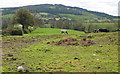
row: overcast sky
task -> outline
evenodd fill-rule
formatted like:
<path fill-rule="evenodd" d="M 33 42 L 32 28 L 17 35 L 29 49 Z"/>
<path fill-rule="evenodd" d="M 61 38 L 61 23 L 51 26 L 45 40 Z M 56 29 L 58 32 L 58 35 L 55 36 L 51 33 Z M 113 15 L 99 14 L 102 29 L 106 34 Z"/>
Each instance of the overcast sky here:
<path fill-rule="evenodd" d="M 62 4 L 68 6 L 73 6 L 82 8 L 94 11 L 104 12 L 105 13 L 116 16 L 118 15 L 118 3 L 120 0 L 0 0 L 0 8 L 11 7 L 16 7 L 30 5 L 43 4 L 47 4 L 45 3 L 50 4 Z"/>

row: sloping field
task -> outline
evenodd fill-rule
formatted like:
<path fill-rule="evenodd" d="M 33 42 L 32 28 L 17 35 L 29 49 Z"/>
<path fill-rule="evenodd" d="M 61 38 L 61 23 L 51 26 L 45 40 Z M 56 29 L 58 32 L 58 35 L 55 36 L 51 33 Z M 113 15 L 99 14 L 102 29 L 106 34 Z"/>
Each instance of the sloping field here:
<path fill-rule="evenodd" d="M 38 28 L 29 34 L 26 35 L 52 35 L 61 34 L 61 30 L 65 30 L 63 29 L 59 29 L 51 28 Z M 65 29 L 66 30 L 68 31 L 68 34 L 84 34 L 84 32 L 80 31 L 71 30 Z M 64 34 L 63 33 L 63 35 L 64 35 Z"/>
<path fill-rule="evenodd" d="M 93 19 L 94 16 L 94 18 L 97 17 L 97 16 L 91 14 L 87 15 L 79 15 L 67 14 L 59 14 L 59 16 L 60 16 L 72 19 L 77 20 L 86 19 L 90 19 L 88 20 Z"/>

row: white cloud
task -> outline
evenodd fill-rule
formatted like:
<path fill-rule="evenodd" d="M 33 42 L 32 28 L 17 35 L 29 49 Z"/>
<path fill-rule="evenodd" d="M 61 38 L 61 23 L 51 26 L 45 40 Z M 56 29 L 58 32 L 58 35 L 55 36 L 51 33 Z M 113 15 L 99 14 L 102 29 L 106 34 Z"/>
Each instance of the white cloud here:
<path fill-rule="evenodd" d="M 74 6 L 87 9 L 89 10 L 101 12 L 107 13 L 111 15 L 118 15 L 118 4 L 119 0 L 0 0 L 0 8 L 9 7 L 13 7 L 24 6 L 28 5 L 43 4 L 47 4 L 45 3 L 50 4 L 61 4 L 69 6 Z"/>

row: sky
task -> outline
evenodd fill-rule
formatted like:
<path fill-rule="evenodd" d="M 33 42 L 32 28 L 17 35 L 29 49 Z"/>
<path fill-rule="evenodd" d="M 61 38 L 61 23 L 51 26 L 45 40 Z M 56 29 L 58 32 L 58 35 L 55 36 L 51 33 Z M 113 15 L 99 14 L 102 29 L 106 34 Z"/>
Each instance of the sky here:
<path fill-rule="evenodd" d="M 93 11 L 103 12 L 108 14 L 111 15 L 118 16 L 118 3 L 120 0 L 0 0 L 0 8 L 13 7 L 25 6 L 30 5 L 46 4 L 62 4 L 67 6 L 78 7 Z"/>

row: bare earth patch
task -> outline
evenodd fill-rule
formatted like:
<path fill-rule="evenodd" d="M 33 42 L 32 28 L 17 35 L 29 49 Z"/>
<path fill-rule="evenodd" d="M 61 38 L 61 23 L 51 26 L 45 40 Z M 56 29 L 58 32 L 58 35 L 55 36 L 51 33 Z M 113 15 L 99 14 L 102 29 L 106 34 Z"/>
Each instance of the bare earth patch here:
<path fill-rule="evenodd" d="M 79 46 L 77 45 L 89 46 L 94 44 L 96 43 L 91 40 L 86 40 L 85 38 L 81 40 L 78 40 L 74 38 L 70 37 L 69 37 L 67 38 L 62 39 L 57 42 L 51 41 L 53 42 L 47 42 L 46 44 L 59 45 L 66 45 Z"/>

